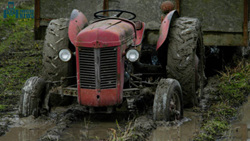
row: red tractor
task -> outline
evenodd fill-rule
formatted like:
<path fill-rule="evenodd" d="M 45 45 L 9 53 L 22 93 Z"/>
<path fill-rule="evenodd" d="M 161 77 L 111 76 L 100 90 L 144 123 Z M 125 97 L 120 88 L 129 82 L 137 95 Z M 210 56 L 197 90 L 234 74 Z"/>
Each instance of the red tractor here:
<path fill-rule="evenodd" d="M 198 105 L 198 96 L 202 95 L 204 75 L 204 49 L 200 24 L 198 20 L 193 18 L 179 17 L 177 10 L 170 11 L 162 21 L 160 29 L 160 34 L 157 46 L 151 46 L 142 44 L 144 35 L 145 23 L 138 21 L 133 21 L 136 16 L 134 13 L 123 10 L 105 10 L 96 12 L 94 15 L 97 20 L 89 24 L 84 14 L 77 10 L 73 10 L 70 19 L 57 19 L 50 22 L 46 31 L 43 53 L 43 64 L 44 68 L 42 78 L 36 77 L 29 78 L 24 85 L 19 108 L 20 115 L 25 116 L 33 115 L 36 117 L 45 110 L 49 111 L 51 105 L 55 105 L 64 101 L 65 97 L 77 97 L 79 104 L 84 106 L 88 109 L 89 113 L 95 113 L 100 112 L 111 113 L 125 101 L 127 102 L 127 107 L 129 111 L 134 111 L 137 107 L 137 101 L 147 95 L 154 95 L 153 112 L 153 119 L 166 121 L 180 119 L 183 115 L 183 106 Z M 109 17 L 102 13 L 115 13 L 115 15 Z M 122 15 L 130 15 L 130 18 L 121 18 Z M 53 95 L 58 95 L 61 97 L 51 96 Z"/>

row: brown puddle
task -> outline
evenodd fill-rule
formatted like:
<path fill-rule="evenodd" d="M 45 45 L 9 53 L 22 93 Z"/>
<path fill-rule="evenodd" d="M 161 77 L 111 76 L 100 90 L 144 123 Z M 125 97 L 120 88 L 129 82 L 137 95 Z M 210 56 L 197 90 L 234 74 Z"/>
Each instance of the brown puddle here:
<path fill-rule="evenodd" d="M 34 120 L 30 115 L 30 117 L 18 119 L 15 125 L 13 125 L 13 129 L 12 127 L 9 132 L 8 132 L 3 136 L 0 137 L 0 141 L 33 141 L 39 139 L 42 135 L 46 133 L 47 130 L 55 126 L 54 124 L 48 121 L 40 119 Z"/>
<path fill-rule="evenodd" d="M 55 127 L 55 121 L 53 120 L 51 120 L 47 117 L 43 117 L 41 116 L 35 119 L 35 118 L 31 116 L 22 118 L 20 118 L 16 115 L 13 116 L 16 118 L 7 118 L 4 120 L 9 120 L 12 124 L 9 125 L 9 132 L 8 132 L 4 135 L 0 137 L 0 141 L 32 141 L 37 140 L 43 135 L 50 129 L 54 127 Z M 57 112 L 60 113 L 57 109 L 60 109 L 60 107 L 56 109 Z"/>
<path fill-rule="evenodd" d="M 225 136 L 220 140 L 225 141 L 250 141 L 250 96 L 248 96 L 248 101 L 245 103 L 243 105 L 239 110 L 238 117 L 237 121 L 231 124 L 231 127 L 229 131 L 225 133 Z"/>
<path fill-rule="evenodd" d="M 15 127 L 11 129 L 10 132 L 9 132 L 5 135 L 1 137 L 0 136 L 0 141 L 32 141 L 36 140 L 44 134 L 46 133 L 46 131 L 50 128 L 42 128 L 32 129 L 19 127 Z"/>
<path fill-rule="evenodd" d="M 116 119 L 121 127 L 122 125 L 122 124 L 124 116 L 123 117 L 119 115 L 118 116 L 114 114 L 101 114 L 99 115 L 95 115 L 91 117 L 91 116 L 86 118 L 82 121 L 78 121 L 75 123 L 69 125 L 69 128 L 68 128 L 64 131 L 62 136 L 60 137 L 60 141 L 72 141 L 79 140 L 77 141 L 98 140 L 105 140 L 109 139 L 111 131 L 110 129 L 113 128 L 113 129 L 117 129 Z"/>
<path fill-rule="evenodd" d="M 199 128 L 199 120 L 200 116 L 196 113 L 187 111 L 184 111 L 184 119 L 180 122 L 181 123 L 176 125 L 164 127 L 156 127 L 158 128 L 154 130 L 149 138 L 150 141 L 186 141 L 190 139 Z"/>

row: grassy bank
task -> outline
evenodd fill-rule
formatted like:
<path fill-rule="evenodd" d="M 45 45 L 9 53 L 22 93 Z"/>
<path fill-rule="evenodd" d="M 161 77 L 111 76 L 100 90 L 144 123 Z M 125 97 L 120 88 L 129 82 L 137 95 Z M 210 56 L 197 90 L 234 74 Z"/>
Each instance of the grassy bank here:
<path fill-rule="evenodd" d="M 34 33 L 33 29 L 34 25 L 34 19 L 17 19 L 9 17 L 10 18 L 3 19 L 3 13 L 0 13 L 0 56 L 0 102 L 1 100 L 0 107 L 0 112 L 12 110 L 14 106 L 18 102 L 21 89 L 24 83 L 29 77 L 39 75 L 41 70 L 41 66 L 42 52 L 41 54 L 43 43 L 40 41 L 34 41 Z M 31 9 L 32 7 L 25 7 L 25 9 Z"/>
<path fill-rule="evenodd" d="M 242 60 L 244 61 L 239 61 L 237 66 L 236 67 L 226 68 L 226 71 L 220 73 L 220 81 L 216 87 L 217 91 L 210 94 L 213 98 L 213 100 L 210 104 L 209 108 L 203 113 L 202 131 L 198 133 L 196 137 L 195 136 L 195 140 L 215 140 L 215 138 L 220 137 L 224 132 L 225 131 L 229 129 L 230 120 L 237 114 L 237 108 L 241 105 L 247 100 L 247 95 L 249 94 L 250 88 L 250 66 L 249 61 L 250 60 L 246 61 Z"/>

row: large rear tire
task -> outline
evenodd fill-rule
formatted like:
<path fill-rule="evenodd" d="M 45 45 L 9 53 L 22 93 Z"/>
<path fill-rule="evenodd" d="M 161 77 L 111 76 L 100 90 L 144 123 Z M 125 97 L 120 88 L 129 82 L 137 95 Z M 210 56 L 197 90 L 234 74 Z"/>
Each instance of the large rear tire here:
<path fill-rule="evenodd" d="M 22 92 L 20 97 L 19 110 L 19 115 L 25 117 L 32 115 L 35 117 L 37 117 L 39 116 L 42 105 L 43 99 L 43 95 L 45 88 L 45 80 L 36 76 L 28 79 L 25 83 L 23 89 L 22 87 Z"/>
<path fill-rule="evenodd" d="M 174 79 L 169 78 L 167 79 L 161 79 L 157 87 L 154 99 L 153 110 L 153 119 L 156 121 L 169 121 L 178 120 L 182 118 L 183 116 L 183 103 L 182 90 L 180 85 L 178 81 Z"/>
<path fill-rule="evenodd" d="M 184 103 L 185 106 L 189 107 L 198 105 L 198 100 L 196 92 L 199 88 L 199 93 L 201 96 L 203 92 L 204 70 L 204 50 L 202 33 L 201 26 L 199 20 L 194 18 L 181 17 L 174 20 L 171 24 L 168 40 L 167 63 L 166 67 L 167 77 L 177 79 L 180 83 L 182 87 L 183 92 L 183 96 L 185 100 Z M 199 65 L 198 62 L 197 57 L 199 60 Z M 198 64 L 198 69 L 197 67 Z"/>
<path fill-rule="evenodd" d="M 71 50 L 73 49 L 69 46 L 71 45 L 69 41 L 68 34 L 68 29 L 69 19 L 65 18 L 59 18 L 61 19 L 56 19 L 51 21 L 47 27 L 45 39 L 43 51 L 43 77 L 45 80 L 56 81 L 60 81 L 62 77 L 66 77 L 75 76 L 75 61 L 73 57 L 69 62 L 64 62 L 59 59 L 58 55 L 61 49 L 67 49 Z M 70 84 L 70 80 L 74 81 L 72 80 L 74 79 L 66 79 L 63 84 L 67 86 L 68 85 Z"/>

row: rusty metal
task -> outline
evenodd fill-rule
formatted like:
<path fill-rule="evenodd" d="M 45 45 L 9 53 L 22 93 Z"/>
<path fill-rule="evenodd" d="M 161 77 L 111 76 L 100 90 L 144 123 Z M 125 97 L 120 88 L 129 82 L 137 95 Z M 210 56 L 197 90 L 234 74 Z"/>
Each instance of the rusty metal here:
<path fill-rule="evenodd" d="M 104 0 L 103 3 L 103 10 L 108 10 L 109 8 L 109 0 Z M 109 12 L 104 12 L 103 15 L 105 16 L 109 16 Z"/>
<path fill-rule="evenodd" d="M 78 96 L 77 89 L 78 88 L 67 87 L 65 88 L 63 88 L 63 95 L 65 95 L 77 97 Z"/>
<path fill-rule="evenodd" d="M 216 32 L 206 32 L 205 30 L 203 37 L 204 41 L 203 41 L 205 46 L 215 46 L 213 45 L 220 46 L 244 46 L 243 40 L 244 42 L 244 37 L 242 32 L 240 33 L 221 32 L 219 33 L 215 31 Z"/>
<path fill-rule="evenodd" d="M 65 87 L 65 88 L 61 86 L 53 88 L 49 91 L 49 93 L 54 94 L 58 94 L 63 96 L 67 95 L 65 96 L 71 96 L 78 97 L 78 95 L 77 90 L 78 92 L 77 88 L 69 87 Z"/>
<path fill-rule="evenodd" d="M 78 34 L 81 30 L 82 29 L 86 26 L 87 26 L 88 22 L 88 21 L 84 14 L 78 10 L 74 9 L 71 14 L 68 30 L 68 36 L 72 44 L 75 45 L 76 39 L 76 38 Z"/>
<path fill-rule="evenodd" d="M 38 39 L 39 34 L 40 22 L 40 0 L 35 0 L 35 24 L 34 22 L 35 26 L 34 24 L 35 32 L 35 39 Z"/>
<path fill-rule="evenodd" d="M 174 10 L 174 4 L 170 1 L 166 1 L 162 2 L 162 3 L 160 7 L 163 13 L 166 14 L 173 10 Z"/>
<path fill-rule="evenodd" d="M 142 89 L 136 88 L 126 88 L 128 89 L 123 89 L 123 92 L 132 91 L 140 91 Z"/>
<path fill-rule="evenodd" d="M 46 21 L 51 22 L 49 21 L 53 20 L 53 18 L 43 18 L 39 20 L 42 21 Z"/>
<path fill-rule="evenodd" d="M 175 3 L 176 1 L 176 9 L 178 12 L 180 16 L 180 0 L 176 0 Z"/>
<path fill-rule="evenodd" d="M 244 46 L 247 47 L 248 45 L 248 13 L 249 15 L 248 11 L 248 7 L 249 9 L 248 4 L 248 0 L 244 0 L 244 17 L 243 32 L 244 39 L 243 43 L 244 41 Z"/>
<path fill-rule="evenodd" d="M 156 50 L 158 50 L 163 44 L 167 38 L 169 31 L 171 21 L 178 17 L 179 17 L 178 11 L 176 10 L 172 10 L 174 11 L 169 12 L 165 18 L 164 19 L 161 25 L 160 30 L 160 34 L 157 44 Z"/>

